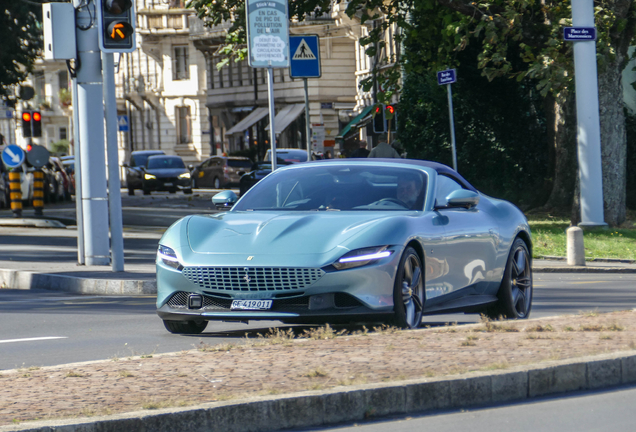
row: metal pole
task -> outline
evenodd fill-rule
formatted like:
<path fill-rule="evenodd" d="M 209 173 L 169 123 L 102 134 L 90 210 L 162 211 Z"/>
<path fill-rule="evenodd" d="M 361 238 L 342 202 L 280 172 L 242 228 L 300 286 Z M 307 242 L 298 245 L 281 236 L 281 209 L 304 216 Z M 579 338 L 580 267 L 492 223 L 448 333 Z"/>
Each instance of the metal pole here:
<path fill-rule="evenodd" d="M 268 73 L 268 88 L 269 108 L 270 130 L 270 144 L 271 154 L 272 172 L 276 170 L 277 168 L 276 142 L 275 123 L 274 91 L 273 73 L 273 69 L 270 65 L 267 69 Z"/>
<path fill-rule="evenodd" d="M 82 213 L 85 231 L 85 257 L 86 265 L 109 265 L 108 207 L 106 185 L 104 134 L 104 123 L 103 98 L 100 50 L 98 44 L 97 26 L 93 25 L 94 17 L 90 3 L 86 7 L 77 9 L 76 19 L 77 25 L 77 44 L 79 60 L 77 74 L 77 108 L 78 112 L 80 159 L 82 190 Z"/>
<path fill-rule="evenodd" d="M 573 41 L 576 96 L 577 120 L 577 132 L 580 192 L 581 221 L 580 226 L 603 226 L 607 225 L 604 221 L 604 205 L 602 179 L 601 146 L 596 53 L 596 41 Z M 578 0 L 572 2 L 572 14 L 573 26 L 582 27 L 595 27 L 593 0 Z"/>
<path fill-rule="evenodd" d="M 454 170 L 457 171 L 457 165 L 456 146 L 454 126 L 453 104 L 452 101 L 452 93 L 451 84 L 447 84 L 447 88 L 449 108 L 450 128 L 453 165 Z"/>
<path fill-rule="evenodd" d="M 77 235 L 78 261 L 78 265 L 85 265 L 84 230 L 82 200 L 81 164 L 80 136 L 79 129 L 78 108 L 78 99 L 77 78 L 72 78 L 73 117 L 73 129 L 74 145 L 73 149 L 74 157 L 74 165 L 76 216 Z"/>
<path fill-rule="evenodd" d="M 311 154 L 311 135 L 310 120 L 309 109 L 308 86 L 308 82 L 307 78 L 304 78 L 304 87 L 305 109 L 306 135 L 307 155 L 307 161 L 312 161 Z"/>
<path fill-rule="evenodd" d="M 124 271 L 124 259 L 123 228 L 121 198 L 121 186 L 119 172 L 119 166 L 117 132 L 118 128 L 115 89 L 114 70 L 114 55 L 110 53 L 102 53 L 103 73 L 104 84 L 103 93 L 105 112 L 108 168 L 108 196 L 110 223 L 111 255 L 111 264 L 113 273 Z"/>

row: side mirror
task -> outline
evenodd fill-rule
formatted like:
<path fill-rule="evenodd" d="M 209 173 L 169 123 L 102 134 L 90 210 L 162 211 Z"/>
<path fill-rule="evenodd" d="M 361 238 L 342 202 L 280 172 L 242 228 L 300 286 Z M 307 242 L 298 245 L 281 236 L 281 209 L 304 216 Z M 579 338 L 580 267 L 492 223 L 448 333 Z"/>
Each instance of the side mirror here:
<path fill-rule="evenodd" d="M 475 206 L 479 203 L 480 198 L 479 194 L 473 191 L 468 190 L 464 189 L 460 189 L 452 192 L 446 197 L 447 203 L 447 207 L 460 207 L 471 208 Z"/>
<path fill-rule="evenodd" d="M 238 200 L 238 196 L 231 190 L 227 190 L 217 194 L 212 197 L 212 201 L 216 208 L 221 210 L 222 209 L 230 209 Z"/>
<path fill-rule="evenodd" d="M 194 165 L 193 164 L 189 164 L 188 167 L 188 168 L 191 172 L 194 168 Z"/>

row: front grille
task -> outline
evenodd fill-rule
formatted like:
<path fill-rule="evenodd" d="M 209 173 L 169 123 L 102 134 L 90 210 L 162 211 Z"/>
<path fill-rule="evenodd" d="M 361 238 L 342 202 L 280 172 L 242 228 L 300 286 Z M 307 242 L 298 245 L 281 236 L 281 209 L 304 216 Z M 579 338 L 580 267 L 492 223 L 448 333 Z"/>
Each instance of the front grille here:
<path fill-rule="evenodd" d="M 324 271 L 318 268 L 256 268 L 234 267 L 185 267 L 182 271 L 183 275 L 191 282 L 205 289 L 231 291 L 263 291 L 286 290 L 302 290 L 316 282 L 324 275 Z"/>

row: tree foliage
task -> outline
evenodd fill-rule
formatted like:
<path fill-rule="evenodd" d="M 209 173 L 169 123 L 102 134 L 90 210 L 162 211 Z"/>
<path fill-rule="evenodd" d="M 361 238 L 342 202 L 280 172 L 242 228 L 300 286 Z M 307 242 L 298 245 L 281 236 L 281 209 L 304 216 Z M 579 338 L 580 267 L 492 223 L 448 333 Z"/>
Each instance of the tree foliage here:
<path fill-rule="evenodd" d="M 42 30 L 39 18 L 41 14 L 41 7 L 36 3 L 17 0 L 0 0 L 1 8 L 5 10 L 0 16 L 0 38 L 3 44 L 0 54 L 0 97 L 6 97 L 9 93 L 9 87 L 22 82 L 32 70 L 34 62 L 42 48 L 43 41 Z"/>

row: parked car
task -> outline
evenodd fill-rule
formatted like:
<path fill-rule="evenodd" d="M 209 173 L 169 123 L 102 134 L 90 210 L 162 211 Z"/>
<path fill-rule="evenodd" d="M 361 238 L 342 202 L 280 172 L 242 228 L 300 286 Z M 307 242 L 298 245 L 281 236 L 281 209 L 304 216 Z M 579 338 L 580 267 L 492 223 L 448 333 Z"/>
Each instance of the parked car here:
<path fill-rule="evenodd" d="M 143 173 L 142 184 L 142 188 L 144 195 L 148 195 L 153 191 L 167 191 L 174 194 L 177 190 L 181 190 L 186 194 L 192 194 L 191 179 L 191 175 L 180 156 L 154 155 L 148 157 L 146 164 L 142 169 Z"/>
<path fill-rule="evenodd" d="M 211 215 L 191 215 L 181 219 L 167 229 L 159 242 L 156 263 L 157 293 L 157 312 L 169 333 L 200 334 L 212 320 L 279 320 L 285 323 L 306 323 L 384 321 L 406 328 L 418 328 L 424 314 L 453 312 L 484 313 L 490 317 L 527 318 L 531 309 L 533 289 L 531 265 L 532 242 L 529 225 L 523 213 L 511 203 L 483 195 L 459 174 L 447 166 L 432 162 L 400 159 L 351 160 L 338 159 L 287 165 L 279 169 L 257 184 L 240 199 L 230 189 L 213 196 L 214 205 L 233 206 L 230 210 Z"/>
<path fill-rule="evenodd" d="M 204 161 L 194 168 L 192 172 L 192 188 L 211 188 L 218 189 L 239 184 L 241 176 L 250 170 L 252 164 L 249 158 L 245 157 L 237 157 L 213 156 Z"/>
<path fill-rule="evenodd" d="M 241 196 L 254 185 L 270 173 L 271 173 L 271 161 L 270 156 L 271 152 L 269 149 L 265 156 L 264 161 L 253 164 L 250 171 L 242 176 L 239 183 L 239 196 Z M 307 160 L 307 154 L 305 150 L 295 149 L 277 149 L 277 166 L 289 165 L 293 163 L 306 162 Z"/>
<path fill-rule="evenodd" d="M 134 195 L 135 189 L 142 189 L 143 174 L 144 174 L 143 170 L 149 157 L 153 155 L 164 155 L 165 153 L 160 150 L 142 150 L 138 151 L 132 151 L 129 162 L 123 165 L 126 169 L 126 183 L 129 195 Z"/>

